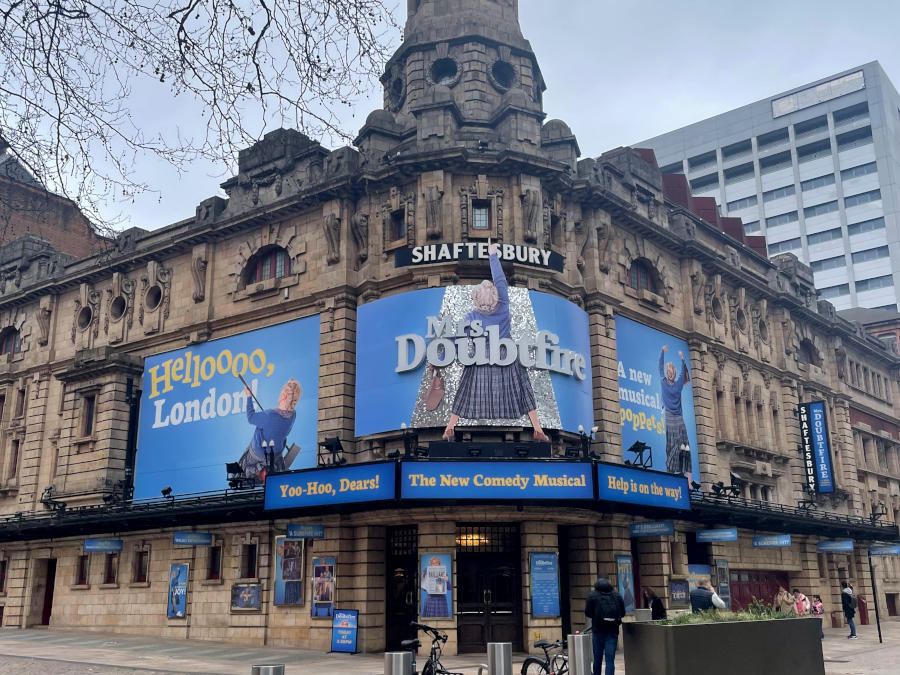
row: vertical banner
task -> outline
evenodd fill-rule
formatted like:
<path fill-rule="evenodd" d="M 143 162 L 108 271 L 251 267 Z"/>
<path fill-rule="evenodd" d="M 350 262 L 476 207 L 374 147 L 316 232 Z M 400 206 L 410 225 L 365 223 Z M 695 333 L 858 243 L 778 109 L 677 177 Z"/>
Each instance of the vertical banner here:
<path fill-rule="evenodd" d="M 313 568 L 311 614 L 312 618 L 328 618 L 333 617 L 334 609 L 335 574 L 335 560 L 332 556 L 325 558 L 313 558 Z"/>
<path fill-rule="evenodd" d="M 671 578 L 669 585 L 669 598 L 671 607 L 684 607 L 690 605 L 689 594 L 690 590 L 689 581 L 685 579 L 679 579 Z"/>
<path fill-rule="evenodd" d="M 728 563 L 726 560 L 715 560 L 717 583 L 717 593 L 725 603 L 727 608 L 731 609 L 730 583 Z"/>
<path fill-rule="evenodd" d="M 294 539 L 279 535 L 276 539 L 275 597 L 274 605 L 303 605 L 303 595 L 304 543 L 302 539 Z"/>
<path fill-rule="evenodd" d="M 623 599 L 625 606 L 625 611 L 629 613 L 633 612 L 635 608 L 635 604 L 633 576 L 633 568 L 632 557 L 629 555 L 616 556 L 618 591 Z"/>
<path fill-rule="evenodd" d="M 531 552 L 530 557 L 531 587 L 532 603 L 532 617 L 556 617 L 560 615 L 558 563 L 557 553 L 541 553 Z"/>
<path fill-rule="evenodd" d="M 833 475 L 825 403 L 821 401 L 800 403 L 798 410 L 801 438 L 801 451 L 805 471 L 807 488 L 810 492 L 829 493 L 834 491 Z"/>
<path fill-rule="evenodd" d="M 174 494 L 219 490 L 239 486 L 262 485 L 270 468 L 280 471 L 315 467 L 317 449 L 319 354 L 320 323 L 317 315 L 146 357 L 144 367 L 134 485 L 134 499 L 159 498 L 162 488 L 171 487 Z"/>
<path fill-rule="evenodd" d="M 331 652 L 340 652 L 353 654 L 357 653 L 358 622 L 358 610 L 349 610 L 335 609 L 332 624 L 332 633 Z"/>
<path fill-rule="evenodd" d="M 700 482 L 697 444 L 689 348 L 685 341 L 618 315 L 615 320 L 620 419 L 624 460 L 634 463 L 639 462 L 638 450 L 645 445 L 644 460 L 648 460 L 652 450 L 652 461 L 645 467 L 674 474 L 684 474 L 691 480 Z"/>
<path fill-rule="evenodd" d="M 186 607 L 188 575 L 189 568 L 188 564 L 172 564 L 170 570 L 167 614 L 168 618 L 186 618 Z"/>
<path fill-rule="evenodd" d="M 432 553 L 421 553 L 420 558 L 421 579 L 420 604 L 420 617 L 425 618 L 452 618 L 452 558 L 450 554 Z"/>

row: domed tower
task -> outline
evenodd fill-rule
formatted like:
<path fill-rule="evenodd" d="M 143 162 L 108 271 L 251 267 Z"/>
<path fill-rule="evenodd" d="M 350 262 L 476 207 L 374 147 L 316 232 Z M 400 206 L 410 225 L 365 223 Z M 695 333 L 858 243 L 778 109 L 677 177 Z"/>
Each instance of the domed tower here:
<path fill-rule="evenodd" d="M 391 149 L 416 152 L 431 152 L 451 148 L 469 148 L 482 152 L 501 149 L 548 156 L 548 149 L 542 150 L 541 126 L 543 118 L 542 97 L 545 86 L 536 58 L 528 41 L 523 37 L 518 20 L 518 0 L 408 0 L 408 15 L 402 44 L 388 63 L 381 79 L 384 89 L 384 110 L 372 114 L 360 134 L 360 150 L 379 156 Z M 578 150 L 573 136 L 562 156 L 558 152 L 559 138 L 554 137 L 550 157 L 573 166 Z M 380 139 L 370 138 L 373 131 Z"/>

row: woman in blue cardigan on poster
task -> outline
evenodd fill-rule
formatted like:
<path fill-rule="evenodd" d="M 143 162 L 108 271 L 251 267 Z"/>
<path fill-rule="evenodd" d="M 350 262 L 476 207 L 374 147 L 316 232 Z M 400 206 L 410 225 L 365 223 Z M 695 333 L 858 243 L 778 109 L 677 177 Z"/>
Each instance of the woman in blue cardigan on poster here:
<path fill-rule="evenodd" d="M 239 461 L 245 477 L 254 477 L 264 482 L 268 467 L 266 453 L 274 453 L 273 464 L 275 471 L 283 471 L 288 468 L 293 459 L 287 462 L 283 452 L 286 446 L 286 441 L 296 418 L 295 408 L 302 395 L 301 385 L 291 377 L 284 386 L 278 399 L 278 407 L 272 409 L 256 411 L 253 404 L 253 395 L 251 390 L 245 386 L 245 392 L 247 399 L 247 421 L 256 427 L 250 443 Z"/>
<path fill-rule="evenodd" d="M 549 441 L 539 422 L 534 392 L 526 368 L 517 360 L 508 365 L 465 365 L 452 407 L 452 413 L 443 435 L 445 440 L 453 440 L 455 427 L 460 418 L 480 420 L 515 419 L 527 414 L 533 427 L 534 441 Z M 508 286 L 498 255 L 498 246 L 488 241 L 488 248 L 492 281 L 485 280 L 471 291 L 474 309 L 465 316 L 465 322 L 480 321 L 483 327 L 498 326 L 499 338 L 511 338 L 511 328 Z"/>
<path fill-rule="evenodd" d="M 659 370 L 661 381 L 661 395 L 665 418 L 666 442 L 666 471 L 670 473 L 684 473 L 690 483 L 692 470 L 689 438 L 683 417 L 682 402 L 682 391 L 685 385 L 690 382 L 690 374 L 682 351 L 678 353 L 681 363 L 681 371 L 679 375 L 673 362 L 665 363 L 665 357 L 669 347 L 664 345 L 659 356 Z"/>

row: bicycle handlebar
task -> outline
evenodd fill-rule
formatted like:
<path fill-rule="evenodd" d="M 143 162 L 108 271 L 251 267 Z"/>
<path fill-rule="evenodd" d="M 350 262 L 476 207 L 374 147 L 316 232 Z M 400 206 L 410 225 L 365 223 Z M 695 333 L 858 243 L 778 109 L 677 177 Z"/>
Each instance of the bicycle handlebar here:
<path fill-rule="evenodd" d="M 448 635 L 433 627 L 413 621 L 411 621 L 409 626 L 417 628 L 417 630 L 431 634 L 434 640 L 439 640 L 446 643 L 448 639 Z"/>

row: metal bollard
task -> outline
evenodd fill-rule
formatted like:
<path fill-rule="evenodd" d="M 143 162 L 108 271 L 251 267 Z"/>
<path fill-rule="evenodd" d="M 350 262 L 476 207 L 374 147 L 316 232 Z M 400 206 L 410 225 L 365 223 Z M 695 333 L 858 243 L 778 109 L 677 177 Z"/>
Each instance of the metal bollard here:
<path fill-rule="evenodd" d="M 568 635 L 568 640 L 569 658 L 568 662 L 570 675 L 591 675 L 592 671 L 592 640 L 590 635 L 582 634 Z"/>
<path fill-rule="evenodd" d="M 251 665 L 251 675 L 284 675 L 285 669 L 285 664 L 266 664 L 262 665 Z"/>
<path fill-rule="evenodd" d="M 512 643 L 504 642 L 502 643 L 488 643 L 487 647 L 488 667 L 488 675 L 512 675 Z"/>
<path fill-rule="evenodd" d="M 402 652 L 386 652 L 384 655 L 384 675 L 409 675 L 412 671 L 412 653 L 407 650 Z"/>

